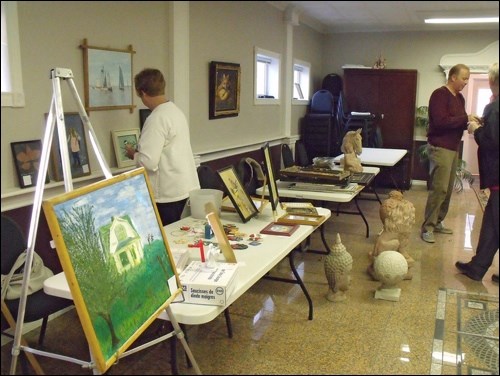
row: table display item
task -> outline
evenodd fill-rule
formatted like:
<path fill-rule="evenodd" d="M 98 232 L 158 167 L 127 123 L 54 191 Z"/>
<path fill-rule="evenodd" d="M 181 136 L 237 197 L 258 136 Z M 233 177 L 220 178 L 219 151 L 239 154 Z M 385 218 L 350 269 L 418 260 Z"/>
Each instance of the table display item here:
<path fill-rule="evenodd" d="M 275 222 L 273 222 L 269 224 L 259 232 L 262 234 L 274 235 L 291 236 L 299 227 L 299 225 L 293 224 L 286 224 Z"/>
<path fill-rule="evenodd" d="M 375 298 L 392 301 L 399 301 L 401 290 L 398 285 L 404 278 L 408 271 L 408 265 L 403 255 L 396 251 L 385 251 L 375 258 L 374 265 L 374 270 L 378 280 L 379 280 L 383 283 L 378 287 L 375 293 Z"/>
<path fill-rule="evenodd" d="M 321 225 L 324 221 L 326 217 L 319 215 L 295 214 L 290 214 L 288 213 L 277 219 L 277 222 L 281 224 L 289 224 L 308 225 L 317 226 Z"/>
<path fill-rule="evenodd" d="M 362 142 L 361 129 L 357 129 L 356 131 L 348 131 L 345 135 L 341 146 L 341 150 L 344 154 L 343 160 L 341 160 L 341 167 L 343 164 L 343 170 L 353 172 L 362 172 L 363 170 L 359 156 L 362 152 Z"/>
<path fill-rule="evenodd" d="M 283 181 L 302 182 L 322 184 L 335 184 L 340 185 L 347 184 L 350 175 L 350 171 L 335 170 L 325 167 L 305 166 L 307 167 L 294 166 L 286 168 L 280 170 L 280 179 Z"/>
<path fill-rule="evenodd" d="M 294 214 L 301 215 L 299 214 L 312 215 L 318 215 L 318 212 L 316 208 L 312 203 L 308 202 L 282 202 L 282 208 L 289 214 Z"/>

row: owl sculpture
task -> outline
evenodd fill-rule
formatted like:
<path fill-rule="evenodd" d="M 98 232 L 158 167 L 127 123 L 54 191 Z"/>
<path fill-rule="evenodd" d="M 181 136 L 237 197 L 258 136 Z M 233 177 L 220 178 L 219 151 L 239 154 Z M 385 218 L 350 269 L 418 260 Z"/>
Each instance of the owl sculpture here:
<path fill-rule="evenodd" d="M 350 279 L 350 273 L 353 261 L 352 256 L 347 251 L 341 240 L 340 236 L 337 232 L 334 244 L 330 248 L 330 253 L 325 257 L 324 266 L 325 273 L 329 288 L 326 298 L 330 301 L 335 302 L 344 301 L 347 297 L 345 293 L 349 289 Z"/>

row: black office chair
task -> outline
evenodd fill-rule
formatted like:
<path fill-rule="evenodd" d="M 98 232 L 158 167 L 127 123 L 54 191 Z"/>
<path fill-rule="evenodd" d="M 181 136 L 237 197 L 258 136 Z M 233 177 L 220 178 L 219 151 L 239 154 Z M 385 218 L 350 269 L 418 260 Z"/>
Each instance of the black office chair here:
<path fill-rule="evenodd" d="M 299 140 L 300 141 L 296 141 L 295 146 L 295 165 L 303 167 L 308 166 L 312 164 L 312 161 L 310 161 L 306 148 L 303 142 Z"/>
<path fill-rule="evenodd" d="M 57 297 L 46 294 L 43 289 L 27 296 L 24 319 L 24 323 L 33 322 L 42 319 L 42 323 L 38 343 L 42 347 L 49 316 L 73 304 L 71 300 Z M 3 215 L 1 217 L 1 271 L 2 275 L 8 275 L 15 262 L 20 254 L 27 249 L 27 244 L 23 233 L 16 222 L 7 216 Z M 5 299 L 3 302 L 15 321 L 17 318 L 20 299 Z M 2 305 L 2 315 L 1 324 L 2 334 L 11 337 L 11 335 L 5 332 L 10 326 L 4 312 L 4 306 Z"/>
<path fill-rule="evenodd" d="M 281 147 L 281 152 L 282 156 L 283 164 L 285 168 L 291 167 L 295 165 L 295 161 L 293 155 L 293 154 L 288 144 L 282 144 Z"/>

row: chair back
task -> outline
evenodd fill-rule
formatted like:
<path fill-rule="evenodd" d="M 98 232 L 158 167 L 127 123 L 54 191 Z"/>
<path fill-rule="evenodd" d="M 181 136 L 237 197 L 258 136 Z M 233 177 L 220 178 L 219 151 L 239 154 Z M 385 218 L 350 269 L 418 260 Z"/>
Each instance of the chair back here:
<path fill-rule="evenodd" d="M 328 114 L 332 115 L 334 111 L 333 112 L 333 107 L 334 99 L 332 94 L 329 90 L 321 89 L 314 93 L 311 99 L 311 105 L 310 109 L 311 113 L 320 114 Z"/>
<path fill-rule="evenodd" d="M 285 168 L 291 167 L 295 165 L 293 154 L 288 144 L 282 144 L 281 147 L 282 158 L 283 164 Z"/>
<path fill-rule="evenodd" d="M 204 165 L 200 165 L 197 169 L 198 178 L 200 183 L 200 189 L 215 189 L 224 191 L 222 182 L 219 176 L 210 166 Z"/>
<path fill-rule="evenodd" d="M 8 275 L 12 267 L 20 254 L 28 247 L 23 233 L 18 224 L 14 220 L 7 216 L 2 214 L 1 217 L 1 271 L 3 275 Z"/>
<path fill-rule="evenodd" d="M 295 150 L 296 156 L 295 161 L 296 159 L 296 165 L 303 167 L 310 165 L 311 165 L 311 160 L 310 162 L 309 157 L 305 146 L 303 142 L 301 141 L 296 141 L 295 146 Z"/>

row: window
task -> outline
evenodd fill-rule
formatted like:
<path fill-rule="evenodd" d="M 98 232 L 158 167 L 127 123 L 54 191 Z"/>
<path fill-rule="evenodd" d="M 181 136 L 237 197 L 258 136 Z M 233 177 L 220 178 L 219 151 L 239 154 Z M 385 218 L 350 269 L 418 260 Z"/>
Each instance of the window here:
<path fill-rule="evenodd" d="M 310 64 L 306 62 L 294 59 L 293 70 L 293 99 L 300 101 L 309 101 L 310 74 Z"/>
<path fill-rule="evenodd" d="M 261 49 L 256 47 L 255 50 L 255 70 L 254 74 L 255 80 L 255 95 L 254 99 L 256 104 L 274 104 L 279 103 L 280 70 L 280 61 L 281 59 L 279 54 Z"/>
<path fill-rule="evenodd" d="M 2 107 L 23 107 L 25 102 L 24 97 L 21 69 L 20 49 L 18 25 L 17 6 L 17 1 L 1 1 L 1 80 L 2 98 L 1 103 Z"/>

